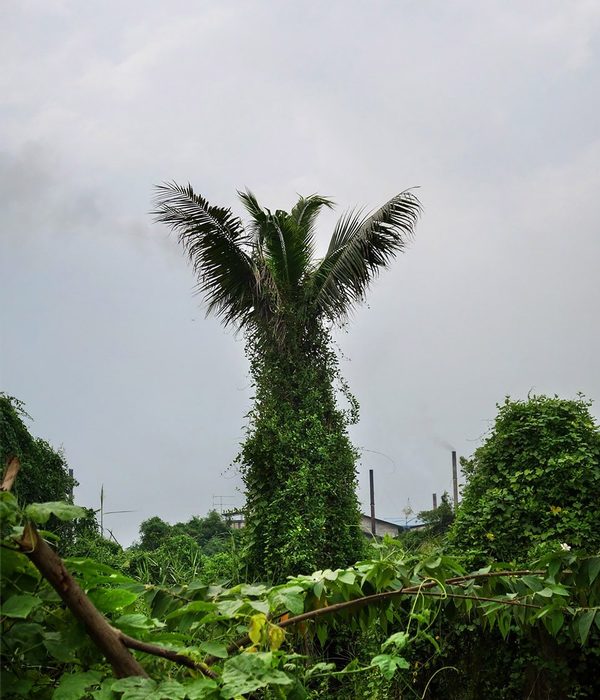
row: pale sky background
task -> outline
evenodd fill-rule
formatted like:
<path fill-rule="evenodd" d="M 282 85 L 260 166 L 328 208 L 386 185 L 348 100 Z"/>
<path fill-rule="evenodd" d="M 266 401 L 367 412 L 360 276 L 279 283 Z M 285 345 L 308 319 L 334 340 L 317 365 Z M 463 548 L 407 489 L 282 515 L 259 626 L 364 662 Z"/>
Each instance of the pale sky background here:
<path fill-rule="evenodd" d="M 63 448 L 80 484 L 75 500 L 98 508 L 101 483 L 105 488 L 107 510 L 132 509 L 135 513 L 107 516 L 106 523 L 124 545 L 134 540 L 140 521 L 155 514 L 172 522 L 207 513 L 218 496 L 228 505 L 241 505 L 240 479 L 231 465 L 239 447 L 251 394 L 241 340 L 204 315 L 200 298 L 193 296 L 194 278 L 175 241 L 149 217 L 153 185 L 167 179 L 190 183 L 213 203 L 241 210 L 234 191 L 249 186 L 267 207 L 289 208 L 298 193 L 331 195 L 339 205 L 336 216 L 353 205 L 378 206 L 400 190 L 416 185 L 425 210 L 413 244 L 375 284 L 368 302 L 339 337 L 343 371 L 361 404 L 361 423 L 351 431 L 355 444 L 364 450 L 359 472 L 360 498 L 368 509 L 368 468 L 375 468 L 377 515 L 399 520 L 408 498 L 415 511 L 430 507 L 432 492 L 451 491 L 450 445 L 467 456 L 478 446 L 505 394 L 524 399 L 530 391 L 572 397 L 580 390 L 595 401 L 594 414 L 600 414 L 600 327 L 600 2 L 596 0 L 482 1 L 336 0 L 327 2 L 258 0 L 83 2 L 64 0 L 4 0 L 0 5 L 0 171 L 1 389 L 23 400 L 33 418 L 32 432 Z M 322 217 L 322 241 L 328 239 L 335 217 Z"/>

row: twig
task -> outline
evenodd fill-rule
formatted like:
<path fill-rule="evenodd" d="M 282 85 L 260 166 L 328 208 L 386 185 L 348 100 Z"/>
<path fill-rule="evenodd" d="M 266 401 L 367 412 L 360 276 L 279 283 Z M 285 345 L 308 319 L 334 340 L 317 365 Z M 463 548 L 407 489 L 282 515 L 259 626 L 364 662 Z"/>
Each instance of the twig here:
<path fill-rule="evenodd" d="M 194 670 L 199 671 L 204 675 L 212 679 L 218 678 L 218 675 L 205 664 L 201 662 L 197 662 L 189 657 L 182 654 L 157 645 L 138 640 L 116 630 L 121 641 L 126 647 L 155 656 L 161 657 Z"/>

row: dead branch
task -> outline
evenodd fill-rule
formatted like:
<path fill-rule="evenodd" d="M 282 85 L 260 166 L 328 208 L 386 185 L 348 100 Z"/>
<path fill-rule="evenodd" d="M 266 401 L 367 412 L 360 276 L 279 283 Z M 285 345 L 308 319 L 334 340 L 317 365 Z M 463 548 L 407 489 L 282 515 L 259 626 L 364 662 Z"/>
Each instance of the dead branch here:
<path fill-rule="evenodd" d="M 0 486 L 0 491 L 11 491 L 13 485 L 17 475 L 20 469 L 20 463 L 19 459 L 15 455 L 9 459 L 3 478 L 2 483 Z"/>
<path fill-rule="evenodd" d="M 110 663 L 117 678 L 132 676 L 148 677 L 147 673 L 122 642 L 119 634 L 96 608 L 67 570 L 62 560 L 39 534 L 33 523 L 27 523 L 19 543 L 20 549 L 36 567 L 57 592 L 77 620 L 83 624 L 89 636 Z"/>

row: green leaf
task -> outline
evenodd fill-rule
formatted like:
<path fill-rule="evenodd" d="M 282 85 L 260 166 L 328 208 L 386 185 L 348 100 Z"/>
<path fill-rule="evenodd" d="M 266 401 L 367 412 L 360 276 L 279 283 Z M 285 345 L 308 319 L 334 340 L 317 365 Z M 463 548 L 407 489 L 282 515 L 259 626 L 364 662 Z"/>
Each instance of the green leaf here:
<path fill-rule="evenodd" d="M 128 630 L 146 630 L 153 629 L 157 627 L 163 627 L 165 623 L 161 623 L 157 620 L 149 618 L 147 616 L 140 613 L 129 614 L 121 615 L 113 624 L 120 629 Z"/>
<path fill-rule="evenodd" d="M 219 612 L 222 616 L 227 617 L 233 617 L 245 603 L 242 600 L 233 600 L 223 600 L 218 602 L 216 606 Z"/>
<path fill-rule="evenodd" d="M 347 570 L 343 570 L 338 573 L 338 580 L 345 584 L 350 585 L 354 583 L 356 579 L 356 575 L 353 571 Z"/>
<path fill-rule="evenodd" d="M 405 647 L 409 639 L 409 635 L 405 632 L 401 631 L 390 636 L 382 645 L 382 650 L 388 647 L 393 645 L 399 650 Z"/>
<path fill-rule="evenodd" d="M 409 669 L 410 665 L 408 661 L 402 657 L 383 654 L 377 656 L 372 659 L 371 664 L 378 667 L 384 677 L 388 680 L 392 679 L 397 669 Z"/>
<path fill-rule="evenodd" d="M 325 674 L 336 669 L 336 664 L 331 662 L 318 662 L 307 670 L 304 677 L 306 681 L 311 677 L 316 674 Z"/>
<path fill-rule="evenodd" d="M 5 617 L 24 619 L 28 617 L 32 610 L 42 604 L 42 599 L 38 596 L 27 594 L 23 594 L 19 595 L 13 595 L 4 602 L 2 604 L 0 608 L 0 614 Z"/>
<path fill-rule="evenodd" d="M 64 663 L 72 663 L 76 662 L 78 655 L 78 649 L 67 643 L 67 642 L 63 635 L 58 632 L 51 632 L 46 634 L 43 642 L 44 646 L 52 657 Z"/>
<path fill-rule="evenodd" d="M 600 556 L 596 556 L 598 557 L 593 557 L 588 560 L 588 569 L 589 581 L 590 585 L 593 583 L 600 573 Z"/>
<path fill-rule="evenodd" d="M 540 591 L 545 587 L 539 577 L 527 575 L 522 577 L 522 581 L 526 584 L 528 588 L 534 592 Z"/>
<path fill-rule="evenodd" d="M 224 643 L 215 641 L 208 641 L 204 642 L 200 645 L 200 649 L 207 654 L 209 654 L 217 658 L 228 658 L 228 653 L 226 645 Z"/>
<path fill-rule="evenodd" d="M 54 700 L 81 700 L 86 694 L 87 689 L 93 686 L 99 685 L 104 673 L 97 671 L 87 671 L 73 674 L 63 675 L 58 686 L 54 691 L 52 698 Z"/>
<path fill-rule="evenodd" d="M 274 595 L 274 605 L 276 606 L 280 604 L 293 615 L 298 615 L 304 612 L 304 598 L 305 594 L 303 589 L 297 586 L 293 586 L 293 587 L 281 589 Z"/>
<path fill-rule="evenodd" d="M 170 613 L 166 617 L 167 620 L 174 619 L 189 613 L 203 612 L 202 613 L 213 611 L 217 608 L 214 603 L 205 601 L 194 601 L 186 605 L 182 606 Z"/>
<path fill-rule="evenodd" d="M 33 521 L 39 524 L 45 524 L 53 514 L 62 521 L 68 521 L 86 516 L 86 510 L 81 507 L 62 502 L 48 502 L 46 503 L 33 503 L 27 506 L 25 510 L 25 515 Z"/>
<path fill-rule="evenodd" d="M 112 690 L 123 693 L 120 700 L 160 700 L 160 697 L 155 692 L 158 686 L 154 680 L 137 676 L 135 677 L 129 677 L 116 681 L 112 686 Z"/>
<path fill-rule="evenodd" d="M 589 633 L 596 611 L 594 610 L 585 610 L 578 616 L 577 623 L 577 627 L 582 646 L 586 643 Z"/>
<path fill-rule="evenodd" d="M 105 588 L 100 588 L 94 590 L 89 593 L 89 597 L 97 608 L 103 612 L 113 612 L 125 608 L 136 600 L 140 594 L 133 591 L 120 588 L 111 589 Z"/>
<path fill-rule="evenodd" d="M 247 602 L 251 608 L 257 611 L 266 615 L 269 613 L 270 609 L 269 605 L 266 601 L 260 600 L 251 600 Z"/>
<path fill-rule="evenodd" d="M 7 491 L 0 491 L 0 523 L 8 523 L 13 524 L 17 522 L 19 510 L 17 499 L 13 494 Z"/>
<path fill-rule="evenodd" d="M 218 697 L 219 695 L 217 683 L 214 680 L 206 678 L 199 678 L 184 686 L 188 700 L 205 700 Z"/>
<path fill-rule="evenodd" d="M 222 676 L 223 680 L 222 697 L 228 700 L 254 691 L 260 688 L 272 685 L 281 686 L 288 686 L 293 684 L 293 680 L 281 671 L 271 668 L 272 660 L 272 653 L 243 653 L 225 662 Z"/>

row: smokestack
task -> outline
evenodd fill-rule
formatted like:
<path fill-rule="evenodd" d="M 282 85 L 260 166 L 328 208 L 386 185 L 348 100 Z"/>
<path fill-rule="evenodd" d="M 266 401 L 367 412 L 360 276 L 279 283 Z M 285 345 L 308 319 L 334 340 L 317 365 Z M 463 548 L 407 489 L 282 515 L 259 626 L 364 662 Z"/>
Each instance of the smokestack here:
<path fill-rule="evenodd" d="M 457 465 L 457 460 L 456 451 L 452 449 L 452 468 L 453 488 L 454 510 L 456 513 L 458 506 L 458 488 Z"/>
<path fill-rule="evenodd" d="M 433 510 L 437 509 L 437 494 L 435 493 L 433 493 Z"/>
<path fill-rule="evenodd" d="M 374 480 L 373 471 L 371 468 L 369 471 L 370 493 L 370 501 L 371 523 L 371 531 L 373 535 L 376 535 L 375 505 L 374 486 Z"/>

